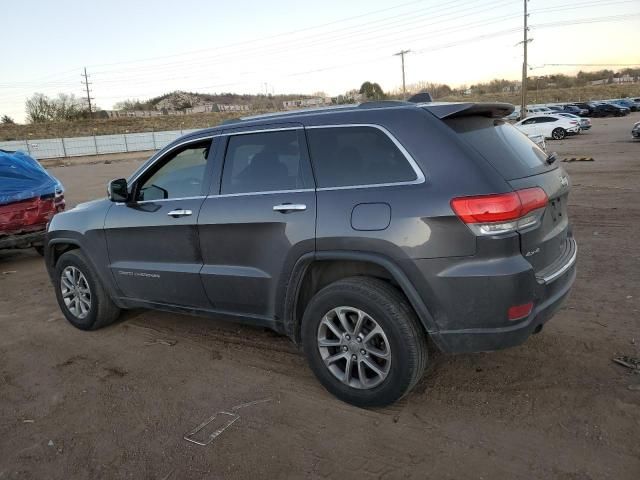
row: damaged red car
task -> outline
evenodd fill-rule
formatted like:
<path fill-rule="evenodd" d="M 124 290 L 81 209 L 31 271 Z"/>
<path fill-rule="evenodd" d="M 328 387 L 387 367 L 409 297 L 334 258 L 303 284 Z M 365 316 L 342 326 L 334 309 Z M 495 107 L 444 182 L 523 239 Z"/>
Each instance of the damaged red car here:
<path fill-rule="evenodd" d="M 0 249 L 34 247 L 41 255 L 47 224 L 54 215 L 65 208 L 64 191 L 61 182 L 50 174 L 34 159 L 25 153 L 0 150 Z"/>

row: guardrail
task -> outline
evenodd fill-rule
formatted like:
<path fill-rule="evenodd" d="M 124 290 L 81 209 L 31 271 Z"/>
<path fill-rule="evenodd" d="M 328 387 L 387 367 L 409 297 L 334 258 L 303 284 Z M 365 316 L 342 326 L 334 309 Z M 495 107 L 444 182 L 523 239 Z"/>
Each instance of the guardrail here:
<path fill-rule="evenodd" d="M 149 132 L 63 138 L 18 140 L 12 141 L 0 141 L 0 149 L 12 151 L 21 150 L 29 154 L 36 159 L 59 158 L 79 156 L 88 156 L 104 154 L 123 153 L 141 151 L 158 150 L 185 134 L 197 131 L 198 130 L 173 130 L 171 131 Z"/>

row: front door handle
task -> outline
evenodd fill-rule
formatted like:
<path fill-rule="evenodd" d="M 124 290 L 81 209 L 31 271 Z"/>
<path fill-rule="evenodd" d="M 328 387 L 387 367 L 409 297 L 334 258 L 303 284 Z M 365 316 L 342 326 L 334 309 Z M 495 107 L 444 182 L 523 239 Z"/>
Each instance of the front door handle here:
<path fill-rule="evenodd" d="M 285 204 L 281 204 L 273 206 L 273 210 L 276 211 L 283 213 L 287 213 L 295 211 L 305 211 L 307 207 L 306 206 L 305 204 L 297 204 L 283 203 Z"/>
<path fill-rule="evenodd" d="M 187 216 L 191 216 L 192 214 L 192 210 L 180 209 L 169 211 L 167 215 L 176 218 Z"/>

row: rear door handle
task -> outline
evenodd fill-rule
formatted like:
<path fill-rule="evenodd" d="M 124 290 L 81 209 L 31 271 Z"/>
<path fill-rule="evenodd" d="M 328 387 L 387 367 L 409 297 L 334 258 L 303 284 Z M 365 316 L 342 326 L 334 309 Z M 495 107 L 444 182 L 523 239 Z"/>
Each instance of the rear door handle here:
<path fill-rule="evenodd" d="M 191 216 L 192 214 L 192 210 L 180 209 L 169 211 L 167 215 L 172 217 L 175 218 L 187 216 Z"/>
<path fill-rule="evenodd" d="M 305 204 L 296 204 L 284 203 L 286 204 L 281 204 L 273 206 L 273 210 L 276 211 L 283 213 L 287 213 L 295 211 L 305 211 L 307 207 L 306 206 Z"/>

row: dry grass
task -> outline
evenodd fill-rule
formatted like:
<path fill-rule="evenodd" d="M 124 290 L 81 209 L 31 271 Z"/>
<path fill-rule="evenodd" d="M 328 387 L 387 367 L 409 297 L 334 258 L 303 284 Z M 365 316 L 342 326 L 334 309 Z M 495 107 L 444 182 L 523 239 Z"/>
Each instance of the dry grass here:
<path fill-rule="evenodd" d="M 529 89 L 528 94 L 528 104 L 598 100 L 614 98 L 635 97 L 640 97 L 640 84 L 628 84 L 626 85 L 603 85 L 557 89 L 547 89 L 538 91 Z M 450 96 L 436 99 L 439 101 L 466 101 L 487 102 L 494 101 L 505 102 L 519 105 L 521 101 L 521 97 L 520 93 L 500 93 L 496 94 L 478 94 L 467 96 Z"/>
<path fill-rule="evenodd" d="M 205 128 L 217 125 L 224 121 L 238 117 L 239 113 L 225 112 L 213 112 L 187 115 L 147 117 L 135 117 L 104 119 L 84 120 L 72 122 L 49 122 L 40 124 L 14 125 L 0 125 L 0 140 L 22 140 L 26 138 L 38 139 L 83 136 L 130 133 L 141 132 L 171 130 Z"/>
<path fill-rule="evenodd" d="M 176 116 L 140 117 L 86 120 L 74 122 L 55 122 L 40 124 L 18 125 L 0 125 L 0 140 L 22 140 L 28 138 L 37 139 L 82 136 L 114 134 L 170 130 L 205 128 L 217 125 L 226 120 L 237 118 L 240 114 L 229 112 L 215 112 Z M 640 84 L 629 85 L 603 85 L 561 89 L 531 90 L 528 97 L 529 103 L 544 103 L 595 100 L 600 99 L 630 97 L 640 97 Z M 520 104 L 520 94 L 488 94 L 464 96 L 452 96 L 436 99 L 440 101 L 474 101 L 483 102 L 496 101 Z"/>

